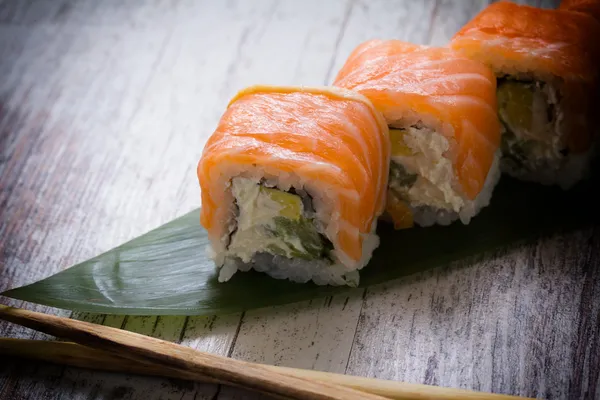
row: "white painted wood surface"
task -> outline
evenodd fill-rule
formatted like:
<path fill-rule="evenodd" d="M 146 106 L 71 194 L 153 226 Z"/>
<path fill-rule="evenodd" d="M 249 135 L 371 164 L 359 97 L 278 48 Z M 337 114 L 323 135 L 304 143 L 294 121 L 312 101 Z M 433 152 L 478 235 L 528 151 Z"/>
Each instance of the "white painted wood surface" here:
<path fill-rule="evenodd" d="M 113 247 L 199 205 L 195 168 L 202 147 L 230 98 L 240 87 L 256 83 L 320 85 L 330 83 L 353 47 L 370 38 L 396 38 L 423 44 L 443 45 L 458 28 L 488 3 L 482 0 L 456 0 L 222 1 L 34 1 L 0 0 L 0 135 L 1 217 L 0 290 L 29 283 Z M 129 317 L 78 314 L 73 317 L 148 334 L 211 352 L 257 362 L 408 381 L 548 398 L 592 398 L 600 396 L 600 313 L 599 233 L 597 229 L 568 234 L 497 253 L 483 261 L 469 260 L 347 295 L 223 316 L 203 317 Z M 254 399 L 258 396 L 229 388 L 4 360 L 0 364 L 0 399 Z M 39 333 L 0 323 L 0 336 L 43 338 Z M 59 313 L 66 312 L 26 305 L 3 298 L 1 302 Z M 552 1 L 532 2 L 550 8 Z"/>

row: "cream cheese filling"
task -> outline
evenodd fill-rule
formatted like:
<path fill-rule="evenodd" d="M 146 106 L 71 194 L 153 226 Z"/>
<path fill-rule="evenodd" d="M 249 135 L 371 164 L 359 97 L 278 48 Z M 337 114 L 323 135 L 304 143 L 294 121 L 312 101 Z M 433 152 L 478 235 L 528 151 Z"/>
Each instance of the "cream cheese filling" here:
<path fill-rule="evenodd" d="M 408 127 L 402 138 L 406 146 L 410 150 L 410 154 L 392 154 L 392 161 L 402 165 L 407 172 L 417 175 L 416 179 L 407 191 L 404 191 L 406 198 L 413 207 L 423 206 L 451 210 L 458 212 L 465 204 L 463 197 L 454 189 L 456 178 L 452 162 L 444 156 L 450 148 L 447 138 L 431 129 L 427 128 Z M 394 187 L 394 182 L 390 182 L 391 189 L 399 189 Z"/>

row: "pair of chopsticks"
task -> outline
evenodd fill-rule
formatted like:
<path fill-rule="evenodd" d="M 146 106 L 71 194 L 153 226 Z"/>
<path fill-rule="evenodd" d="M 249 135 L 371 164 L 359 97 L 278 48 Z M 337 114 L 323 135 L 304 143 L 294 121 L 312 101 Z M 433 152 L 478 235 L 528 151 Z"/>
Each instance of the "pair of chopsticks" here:
<path fill-rule="evenodd" d="M 75 342 L 63 342 L 1 338 L 0 343 L 0 354 L 39 360 L 78 367 L 165 377 L 230 385 L 282 398 L 315 400 L 394 399 L 437 399 L 441 400 L 472 399 L 497 400 L 522 399 L 517 397 L 415 384 L 404 383 L 298 369 L 279 367 L 247 362 L 202 352 L 177 344 L 111 327 L 0 305 L 0 319 L 8 321 Z"/>

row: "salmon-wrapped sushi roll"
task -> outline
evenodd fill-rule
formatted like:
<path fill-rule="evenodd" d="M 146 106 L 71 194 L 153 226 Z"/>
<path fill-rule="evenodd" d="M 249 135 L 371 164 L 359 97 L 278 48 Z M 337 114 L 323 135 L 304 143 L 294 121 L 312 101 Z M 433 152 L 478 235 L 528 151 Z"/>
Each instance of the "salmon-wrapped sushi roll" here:
<path fill-rule="evenodd" d="M 396 228 L 405 228 L 413 225 L 428 226 L 436 223 L 445 225 L 459 219 L 465 224 L 485 206 L 489 204 L 493 189 L 499 178 L 499 157 L 500 127 L 496 113 L 495 78 L 490 68 L 448 49 L 414 45 L 397 40 L 372 40 L 362 44 L 353 51 L 335 79 L 334 86 L 350 89 L 365 95 L 384 116 L 389 127 L 392 152 L 390 168 L 387 213 L 393 220 Z"/>
<path fill-rule="evenodd" d="M 257 86 L 241 91 L 231 102 L 205 147 L 197 169 L 202 198 L 201 223 L 207 229 L 216 264 L 220 268 L 219 281 L 226 281 L 238 270 L 246 271 L 252 268 L 279 279 L 322 284 L 356 286 L 359 280 L 359 270 L 366 265 L 379 242 L 376 232 L 377 219 L 384 211 L 390 152 L 387 127 L 382 117 L 364 96 L 342 89 L 322 88 L 269 87 Z"/>
<path fill-rule="evenodd" d="M 594 122 L 594 101 L 597 91 L 598 65 L 596 40 L 600 37 L 599 25 L 595 19 L 583 13 L 538 8 L 500 1 L 487 7 L 457 33 L 450 43 L 450 47 L 474 59 L 485 63 L 493 69 L 497 77 L 498 112 L 503 126 L 502 148 L 503 152 L 502 170 L 511 175 L 524 180 L 548 184 L 557 184 L 566 189 L 585 177 L 589 168 L 596 128 Z"/>

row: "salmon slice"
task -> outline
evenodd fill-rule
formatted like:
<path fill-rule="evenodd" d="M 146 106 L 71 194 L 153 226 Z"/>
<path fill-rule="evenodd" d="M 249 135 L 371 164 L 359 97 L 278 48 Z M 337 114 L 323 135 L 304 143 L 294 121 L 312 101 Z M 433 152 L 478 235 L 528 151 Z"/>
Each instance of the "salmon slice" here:
<path fill-rule="evenodd" d="M 500 128 L 496 113 L 495 76 L 489 68 L 450 49 L 415 45 L 397 40 L 371 40 L 360 45 L 353 51 L 334 81 L 334 86 L 350 89 L 367 96 L 383 114 L 388 124 L 397 127 L 418 122 L 434 127 L 447 138 L 451 147 L 445 154 L 452 162 L 462 193 L 472 201 L 482 190 L 500 142 Z"/>
<path fill-rule="evenodd" d="M 598 52 L 595 48 L 595 40 L 600 32 L 597 22 L 585 14 L 562 10 L 544 9 L 502 1 L 488 6 L 456 33 L 451 42 L 451 47 L 493 66 L 495 70 L 513 70 L 517 72 L 535 71 L 536 75 L 548 79 L 559 77 L 566 80 L 591 81 L 597 77 L 598 69 L 594 62 L 598 59 Z"/>
<path fill-rule="evenodd" d="M 201 223 L 207 229 L 214 252 L 223 252 L 226 248 L 230 233 L 229 227 L 235 223 L 235 209 L 230 188 L 232 179 L 238 176 L 251 176 L 276 181 L 283 185 L 282 190 L 287 190 L 290 186 L 297 190 L 304 190 L 312 196 L 317 214 L 322 217 L 327 236 L 333 245 L 335 258 L 348 269 L 361 268 L 370 257 L 370 250 L 364 248 L 365 237 L 373 234 L 377 219 L 384 209 L 390 151 L 387 126 L 381 115 L 364 96 L 344 89 L 254 86 L 240 92 L 230 102 L 216 129 L 206 144 L 197 169 L 202 198 Z"/>

